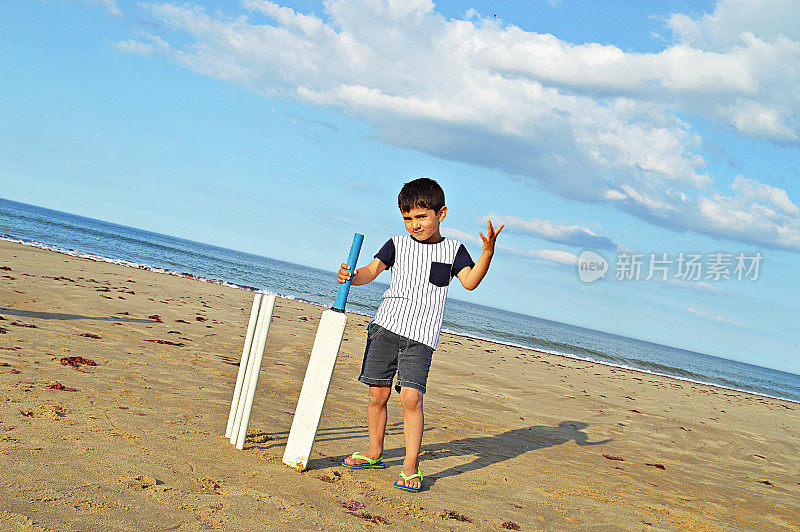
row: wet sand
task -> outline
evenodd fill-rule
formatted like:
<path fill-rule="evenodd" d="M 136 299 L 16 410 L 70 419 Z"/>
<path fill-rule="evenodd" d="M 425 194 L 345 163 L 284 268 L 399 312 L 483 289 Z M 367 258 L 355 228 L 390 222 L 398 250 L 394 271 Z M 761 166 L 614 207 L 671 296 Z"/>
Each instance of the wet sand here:
<path fill-rule="evenodd" d="M 0 241 L 0 448 L 3 470 L 0 482 L 0 530 L 365 529 L 612 529 L 788 529 L 800 527 L 800 404 L 444 334 L 435 356 L 425 400 L 426 425 L 421 462 L 425 491 L 414 495 L 391 488 L 402 466 L 402 411 L 395 394 L 390 401 L 384 470 L 352 471 L 337 466 L 341 456 L 366 448 L 366 387 L 357 381 L 368 318 L 351 313 L 308 470 L 301 474 L 281 464 L 281 457 L 322 307 L 279 298 L 274 314 L 246 444 L 242 452 L 229 445 L 224 433 L 253 294 L 244 290 L 86 259 Z"/>

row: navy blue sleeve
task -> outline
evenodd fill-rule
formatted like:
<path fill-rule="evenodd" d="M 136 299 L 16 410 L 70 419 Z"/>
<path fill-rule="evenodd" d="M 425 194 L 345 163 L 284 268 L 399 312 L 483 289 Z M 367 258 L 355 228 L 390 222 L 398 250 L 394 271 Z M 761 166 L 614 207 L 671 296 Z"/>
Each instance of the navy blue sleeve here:
<path fill-rule="evenodd" d="M 453 262 L 452 269 L 452 276 L 456 277 L 461 270 L 466 267 L 473 267 L 475 264 L 471 258 L 467 250 L 462 243 L 457 251 L 457 252 Z"/>
<path fill-rule="evenodd" d="M 374 257 L 377 258 L 386 265 L 387 269 L 392 267 L 394 263 L 395 259 L 395 247 L 392 239 L 389 239 Z"/>

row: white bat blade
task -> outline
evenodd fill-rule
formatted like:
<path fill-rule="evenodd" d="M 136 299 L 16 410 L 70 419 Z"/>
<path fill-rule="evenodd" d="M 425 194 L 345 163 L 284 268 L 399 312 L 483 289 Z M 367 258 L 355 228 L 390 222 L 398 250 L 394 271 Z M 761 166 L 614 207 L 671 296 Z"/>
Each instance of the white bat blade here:
<path fill-rule="evenodd" d="M 305 470 L 318 427 L 334 367 L 346 325 L 346 314 L 327 309 L 322 315 L 310 357 L 283 458 L 285 464 L 300 471 Z"/>

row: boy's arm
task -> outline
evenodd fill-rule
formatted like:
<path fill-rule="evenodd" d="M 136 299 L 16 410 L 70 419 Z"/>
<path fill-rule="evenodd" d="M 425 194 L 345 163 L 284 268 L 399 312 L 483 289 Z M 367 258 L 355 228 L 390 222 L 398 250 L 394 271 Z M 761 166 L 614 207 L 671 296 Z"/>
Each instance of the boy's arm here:
<path fill-rule="evenodd" d="M 487 272 L 493 256 L 496 240 L 504 225 L 502 225 L 495 231 L 490 220 L 487 220 L 487 234 L 485 237 L 481 231 L 479 234 L 483 242 L 482 253 L 476 262 L 474 267 L 464 267 L 457 275 L 463 286 L 468 290 L 474 290 L 480 283 L 485 276 Z"/>
<path fill-rule="evenodd" d="M 352 275 L 352 285 L 355 286 L 363 285 L 368 283 L 375 279 L 380 273 L 386 269 L 386 265 L 379 259 L 376 258 L 366 266 L 356 269 Z M 348 265 L 343 262 L 337 276 L 337 280 L 340 284 L 346 282 L 351 276 Z"/>

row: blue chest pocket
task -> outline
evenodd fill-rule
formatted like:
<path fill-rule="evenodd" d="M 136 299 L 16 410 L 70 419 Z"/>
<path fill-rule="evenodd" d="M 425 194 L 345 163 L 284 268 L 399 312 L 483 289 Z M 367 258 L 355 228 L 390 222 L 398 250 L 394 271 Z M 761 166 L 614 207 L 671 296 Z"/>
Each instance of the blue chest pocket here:
<path fill-rule="evenodd" d="M 438 287 L 444 287 L 448 285 L 451 279 L 452 264 L 437 262 L 432 262 L 430 271 L 429 280 L 432 284 Z"/>

